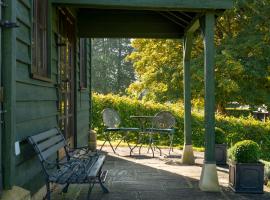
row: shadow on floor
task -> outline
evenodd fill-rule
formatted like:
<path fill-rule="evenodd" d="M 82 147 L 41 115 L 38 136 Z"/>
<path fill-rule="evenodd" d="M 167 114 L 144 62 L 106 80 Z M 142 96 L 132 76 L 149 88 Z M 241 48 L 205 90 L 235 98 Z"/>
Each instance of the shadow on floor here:
<path fill-rule="evenodd" d="M 226 187 L 222 187 L 220 192 L 216 193 L 212 193 L 200 191 L 198 186 L 199 182 L 196 178 L 180 175 L 179 173 L 183 167 L 187 168 L 188 167 L 180 164 L 176 165 L 166 165 L 164 161 L 157 159 L 151 159 L 143 157 L 138 157 L 126 159 L 127 158 L 108 155 L 106 161 L 104 168 L 105 169 L 109 170 L 109 172 L 106 183 L 110 191 L 110 194 L 103 194 L 99 185 L 95 186 L 91 195 L 91 200 L 179 200 L 217 200 L 221 199 L 243 200 L 253 199 L 258 200 L 270 199 L 270 194 L 266 192 L 265 194 L 259 195 L 250 195 L 236 194 Z M 56 192 L 54 192 L 53 200 L 58 200 L 62 199 L 71 200 L 86 200 L 88 188 L 88 185 L 72 185 L 70 188 L 68 193 L 64 197 Z M 150 164 L 154 165 L 152 167 L 148 166 Z"/>

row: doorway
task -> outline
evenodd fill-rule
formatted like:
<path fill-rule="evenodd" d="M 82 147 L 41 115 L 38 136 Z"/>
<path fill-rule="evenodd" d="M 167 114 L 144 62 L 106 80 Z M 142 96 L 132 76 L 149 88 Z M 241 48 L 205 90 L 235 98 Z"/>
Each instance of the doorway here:
<path fill-rule="evenodd" d="M 58 46 L 59 64 L 58 71 L 59 79 L 58 77 L 59 87 L 58 91 L 59 97 L 59 102 L 58 106 L 59 114 L 59 126 L 65 137 L 70 147 L 74 147 L 75 136 L 74 125 L 75 100 L 74 96 L 75 86 L 74 72 L 75 58 L 75 22 L 73 17 L 68 10 L 59 8 L 58 35 Z"/>

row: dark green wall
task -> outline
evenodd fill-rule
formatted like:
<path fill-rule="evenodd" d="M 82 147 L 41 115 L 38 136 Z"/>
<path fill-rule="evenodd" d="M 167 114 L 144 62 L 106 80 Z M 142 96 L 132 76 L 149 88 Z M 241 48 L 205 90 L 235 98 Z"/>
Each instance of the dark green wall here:
<path fill-rule="evenodd" d="M 21 141 L 21 155 L 15 157 L 15 167 L 13 184 L 20 186 L 32 191 L 35 191 L 44 184 L 41 173 L 41 166 L 28 143 L 25 141 L 26 137 L 57 126 L 57 118 L 58 112 L 57 107 L 58 93 L 56 88 L 58 76 L 58 70 L 57 66 L 58 60 L 56 41 L 54 38 L 57 32 L 57 17 L 56 8 L 53 8 L 52 13 L 52 54 L 50 70 L 51 68 L 51 82 L 47 82 L 34 79 L 31 78 L 31 26 L 32 22 L 31 15 L 32 10 L 31 5 L 32 0 L 17 0 L 16 10 L 17 18 L 17 22 L 20 27 L 16 29 L 16 82 L 15 86 L 16 96 L 16 105 L 15 114 L 16 118 L 15 129 L 15 141 Z M 77 86 L 76 91 L 76 106 L 77 113 L 74 115 L 77 117 L 76 124 L 78 146 L 87 144 L 88 139 L 89 119 L 89 88 L 79 92 L 79 51 L 77 51 L 76 70 L 75 69 Z M 77 44 L 77 50 L 79 46 Z"/>

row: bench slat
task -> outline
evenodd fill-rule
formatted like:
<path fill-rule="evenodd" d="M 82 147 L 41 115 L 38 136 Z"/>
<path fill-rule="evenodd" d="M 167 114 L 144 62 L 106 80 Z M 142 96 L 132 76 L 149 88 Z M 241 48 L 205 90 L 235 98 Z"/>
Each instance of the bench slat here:
<path fill-rule="evenodd" d="M 45 160 L 52 155 L 57 152 L 57 151 L 65 146 L 65 144 L 62 140 L 62 142 L 56 144 L 52 146 L 46 150 L 42 152 L 41 151 L 41 155 L 43 158 Z"/>
<path fill-rule="evenodd" d="M 64 142 L 64 139 L 62 135 L 60 134 L 58 135 L 56 135 L 50 138 L 49 139 L 42 142 L 38 144 L 37 145 L 41 152 L 44 150 L 49 148 L 57 143 L 62 142 Z"/>
<path fill-rule="evenodd" d="M 39 143 L 41 141 L 51 137 L 58 134 L 59 132 L 60 131 L 56 128 L 51 129 L 49 130 L 38 134 L 30 137 L 35 143 Z"/>
<path fill-rule="evenodd" d="M 88 177 L 91 178 L 95 178 L 102 167 L 105 160 L 105 155 L 99 155 L 98 159 L 96 161 L 92 167 L 88 170 Z"/>

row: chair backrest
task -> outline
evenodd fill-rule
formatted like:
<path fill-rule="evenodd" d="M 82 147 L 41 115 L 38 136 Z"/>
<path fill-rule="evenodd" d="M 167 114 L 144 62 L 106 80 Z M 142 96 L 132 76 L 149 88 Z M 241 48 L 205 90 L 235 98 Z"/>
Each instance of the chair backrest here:
<path fill-rule="evenodd" d="M 64 147 L 65 148 L 66 148 L 66 144 L 64 136 L 58 128 L 54 128 L 47 131 L 28 137 L 28 141 L 33 145 L 35 151 L 38 155 L 41 162 L 45 161 L 46 160 L 51 156 Z"/>
<path fill-rule="evenodd" d="M 153 127 L 156 128 L 165 129 L 169 129 L 174 127 L 176 122 L 175 117 L 168 111 L 162 111 L 158 113 L 157 113 L 153 119 Z"/>
<path fill-rule="evenodd" d="M 110 108 L 107 108 L 103 110 L 102 113 L 103 118 L 103 122 L 105 126 L 111 128 L 115 128 L 119 127 L 119 126 L 121 122 L 120 116 L 119 115 L 115 110 Z"/>

